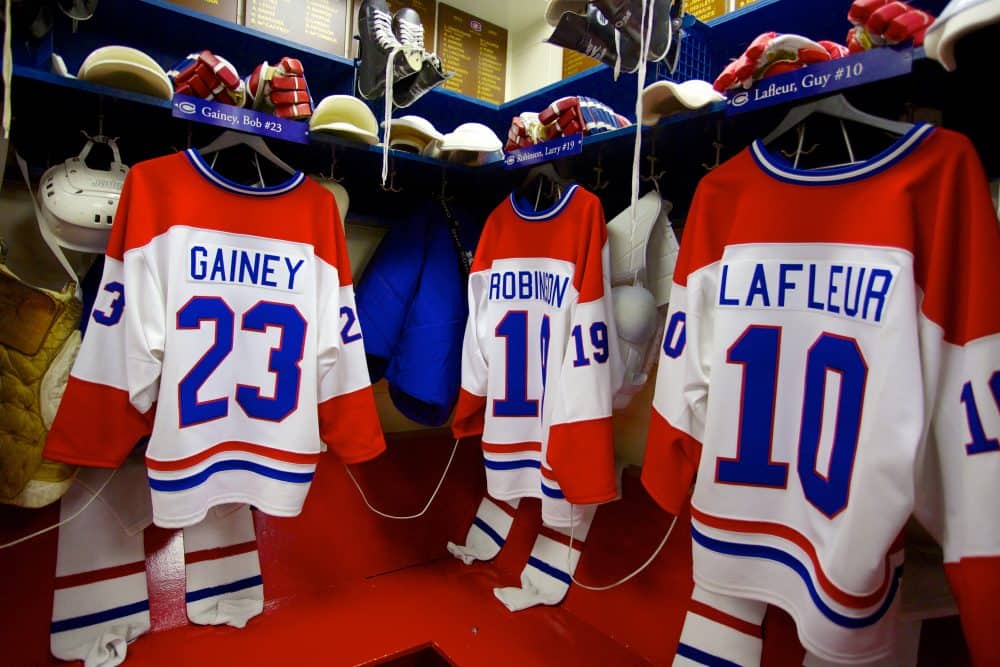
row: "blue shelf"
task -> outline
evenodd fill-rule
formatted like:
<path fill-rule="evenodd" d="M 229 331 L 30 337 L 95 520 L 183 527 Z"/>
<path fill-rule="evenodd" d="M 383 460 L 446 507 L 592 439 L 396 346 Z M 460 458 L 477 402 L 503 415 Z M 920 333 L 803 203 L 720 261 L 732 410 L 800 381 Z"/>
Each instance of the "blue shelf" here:
<path fill-rule="evenodd" d="M 167 69 L 187 54 L 207 47 L 230 60 L 244 76 L 258 63 L 288 55 L 302 60 L 315 102 L 330 94 L 353 94 L 355 71 L 353 60 L 220 19 L 162 0 L 102 0 L 93 19 L 79 24 L 74 32 L 61 16 L 52 37 L 31 53 L 19 48 L 15 76 L 83 93 L 124 100 L 157 108 L 170 109 L 171 102 L 48 73 L 48 55 L 55 50 L 63 56 L 72 72 L 94 48 L 113 43 L 141 48 Z M 681 65 L 673 78 L 683 80 L 696 77 L 711 80 L 724 61 L 736 55 L 761 31 L 774 30 L 842 40 L 849 26 L 842 1 L 825 0 L 807 3 L 796 0 L 762 0 L 706 24 L 685 16 Z M 600 64 L 574 76 L 498 105 L 437 88 L 422 96 L 412 107 L 394 110 L 394 117 L 415 113 L 429 119 L 443 133 L 466 121 L 483 123 L 505 138 L 512 117 L 524 111 L 541 111 L 553 101 L 568 94 L 595 97 L 631 119 L 634 115 L 637 87 L 636 74 L 623 73 L 616 82 L 611 68 Z M 725 113 L 725 102 L 701 110 L 676 114 L 643 131 L 644 137 L 652 133 L 654 143 L 662 127 L 707 120 Z M 584 138 L 584 154 L 595 146 L 614 147 L 614 151 L 630 151 L 635 131 L 634 126 Z M 471 167 L 393 150 L 392 159 L 453 170 L 489 171 L 495 166 Z M 327 135 L 314 135 L 310 143 L 343 145 L 349 149 L 381 154 L 381 147 L 369 147 Z M 668 76 L 660 64 L 651 63 L 646 83 Z M 946 0 L 916 0 L 915 4 L 936 13 Z M 378 119 L 383 115 L 382 99 L 367 102 Z M 922 56 L 922 51 L 914 51 L 914 58 Z"/>
<path fill-rule="evenodd" d="M 66 77 L 42 70 L 15 64 L 13 68 L 14 76 L 56 86 L 75 91 L 114 98 L 145 105 L 171 110 L 171 101 L 160 98 L 98 84 L 75 78 Z"/>

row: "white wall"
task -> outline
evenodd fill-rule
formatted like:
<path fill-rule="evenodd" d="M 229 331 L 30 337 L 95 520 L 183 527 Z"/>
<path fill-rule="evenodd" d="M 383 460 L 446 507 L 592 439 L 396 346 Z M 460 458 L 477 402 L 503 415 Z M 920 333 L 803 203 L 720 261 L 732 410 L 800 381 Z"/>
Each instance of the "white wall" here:
<path fill-rule="evenodd" d="M 562 48 L 544 42 L 554 30 L 541 17 L 536 21 L 517 30 L 511 30 L 509 35 L 506 95 L 507 100 L 522 96 L 544 86 L 560 80 L 562 71 Z"/>

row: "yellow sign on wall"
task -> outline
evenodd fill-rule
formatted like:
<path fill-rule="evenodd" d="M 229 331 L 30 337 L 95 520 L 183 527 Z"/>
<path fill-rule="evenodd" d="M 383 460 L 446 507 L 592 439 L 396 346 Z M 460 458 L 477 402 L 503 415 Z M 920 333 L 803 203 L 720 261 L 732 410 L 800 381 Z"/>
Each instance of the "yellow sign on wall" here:
<path fill-rule="evenodd" d="M 687 0 L 684 7 L 685 11 L 703 22 L 716 18 L 725 14 L 726 10 L 726 0 Z"/>

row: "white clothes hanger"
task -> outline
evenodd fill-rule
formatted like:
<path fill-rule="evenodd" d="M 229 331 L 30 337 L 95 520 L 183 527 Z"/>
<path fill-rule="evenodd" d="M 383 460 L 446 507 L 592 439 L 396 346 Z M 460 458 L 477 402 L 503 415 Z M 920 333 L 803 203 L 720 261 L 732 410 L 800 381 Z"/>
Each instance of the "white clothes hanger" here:
<path fill-rule="evenodd" d="M 203 156 L 210 153 L 217 152 L 238 145 L 246 145 L 260 155 L 266 158 L 276 166 L 290 174 L 294 174 L 298 171 L 290 166 L 275 155 L 260 136 L 242 133 L 231 130 L 227 130 L 222 133 L 213 141 L 207 145 L 197 150 Z"/>
<path fill-rule="evenodd" d="M 763 144 L 769 144 L 789 130 L 802 122 L 805 118 L 814 113 L 822 113 L 839 119 L 852 121 L 887 131 L 899 135 L 904 135 L 912 128 L 913 124 L 899 121 L 895 121 L 861 111 L 849 103 L 842 93 L 797 106 L 790 110 L 776 128 L 762 139 Z"/>

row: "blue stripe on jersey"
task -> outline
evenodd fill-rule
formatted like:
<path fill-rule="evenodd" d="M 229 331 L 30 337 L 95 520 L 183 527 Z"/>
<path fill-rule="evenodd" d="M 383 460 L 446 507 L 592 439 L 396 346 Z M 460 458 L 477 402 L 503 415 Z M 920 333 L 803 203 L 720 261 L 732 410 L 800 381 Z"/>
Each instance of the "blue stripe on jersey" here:
<path fill-rule="evenodd" d="M 484 521 L 478 517 L 475 517 L 472 524 L 476 526 L 495 542 L 498 546 L 503 547 L 505 542 L 501 535 Z"/>
<path fill-rule="evenodd" d="M 254 462 L 239 460 L 225 460 L 214 463 L 198 473 L 190 476 L 176 479 L 159 479 L 149 476 L 149 486 L 156 491 L 171 492 L 189 489 L 201 484 L 214 474 L 220 472 L 236 470 L 243 470 L 281 481 L 293 483 L 310 483 L 314 476 L 314 472 L 293 472 L 271 468 Z"/>
<path fill-rule="evenodd" d="M 925 123 L 920 123 L 915 125 L 893 144 L 877 155 L 867 160 L 839 167 L 806 170 L 797 168 L 785 158 L 768 150 L 761 140 L 754 141 L 750 147 L 751 155 L 759 167 L 774 178 L 789 183 L 807 185 L 826 185 L 853 182 L 879 173 L 894 165 L 920 144 L 922 140 L 932 132 L 935 126 Z"/>
<path fill-rule="evenodd" d="M 522 460 L 500 461 L 496 461 L 484 458 L 484 465 L 488 468 L 495 470 L 509 470 L 523 468 L 530 468 L 541 469 L 541 463 L 537 460 Z"/>
<path fill-rule="evenodd" d="M 510 203 L 516 215 L 525 220 L 533 222 L 538 222 L 551 219 L 558 215 L 563 208 L 567 205 L 579 185 L 573 184 L 567 187 L 560 198 L 551 206 L 547 209 L 540 211 L 535 211 L 528 200 L 519 201 L 513 192 L 510 194 Z"/>
<path fill-rule="evenodd" d="M 541 488 L 543 494 L 549 497 L 557 499 L 564 499 L 565 497 L 561 490 L 551 488 L 542 483 Z"/>
<path fill-rule="evenodd" d="M 683 643 L 680 643 L 677 648 L 676 655 L 680 656 L 710 667 L 740 667 L 737 663 L 724 659 Z"/>
<path fill-rule="evenodd" d="M 262 584 L 262 575 L 257 575 L 229 583 L 200 589 L 186 593 L 186 602 L 191 603 L 211 597 L 254 587 Z"/>
<path fill-rule="evenodd" d="M 902 571 L 902 564 L 895 569 L 891 585 L 887 594 L 879 608 L 867 616 L 853 617 L 841 614 L 829 607 L 819 594 L 807 567 L 792 555 L 777 548 L 762 545 L 728 542 L 709 537 L 692 526 L 692 534 L 694 541 L 707 549 L 723 554 L 744 557 L 769 559 L 789 567 L 803 580 L 817 609 L 835 624 L 852 629 L 867 627 L 879 621 L 887 611 L 893 600 L 898 589 Z"/>
<path fill-rule="evenodd" d="M 50 632 L 55 633 L 78 629 L 125 617 L 149 610 L 149 600 L 137 602 L 112 608 L 102 611 L 52 622 L 50 626 Z"/>
<path fill-rule="evenodd" d="M 528 564 L 534 567 L 544 573 L 568 585 L 572 584 L 572 579 L 570 575 L 565 572 L 546 563 L 533 556 L 529 556 Z"/>
<path fill-rule="evenodd" d="M 303 172 L 297 171 L 286 181 L 273 186 L 253 187 L 244 185 L 227 178 L 214 170 L 195 149 L 191 148 L 184 152 L 194 168 L 208 181 L 219 187 L 236 193 L 257 196 L 275 196 L 292 190 L 302 183 L 305 178 Z"/>

